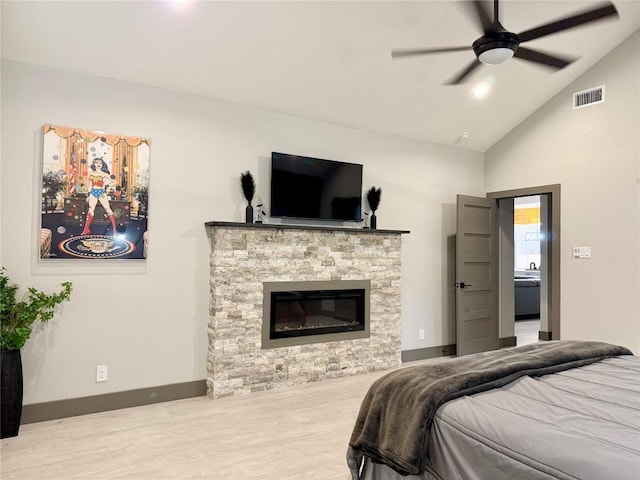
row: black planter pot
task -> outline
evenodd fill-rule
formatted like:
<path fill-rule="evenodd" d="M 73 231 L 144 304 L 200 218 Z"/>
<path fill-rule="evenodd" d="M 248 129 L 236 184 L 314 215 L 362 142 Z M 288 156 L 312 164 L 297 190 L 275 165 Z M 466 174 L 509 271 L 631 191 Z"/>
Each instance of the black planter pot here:
<path fill-rule="evenodd" d="M 377 218 L 374 212 L 371 216 L 370 219 L 370 228 L 372 229 L 376 229 L 377 227 Z"/>
<path fill-rule="evenodd" d="M 0 368 L 1 377 L 0 420 L 1 438 L 13 437 L 18 435 L 21 419 L 23 396 L 23 374 L 20 350 L 9 350 L 1 349 Z"/>
<path fill-rule="evenodd" d="M 245 223 L 253 223 L 253 208 L 250 203 L 249 203 L 245 210 L 245 214 L 246 220 L 245 218 Z"/>

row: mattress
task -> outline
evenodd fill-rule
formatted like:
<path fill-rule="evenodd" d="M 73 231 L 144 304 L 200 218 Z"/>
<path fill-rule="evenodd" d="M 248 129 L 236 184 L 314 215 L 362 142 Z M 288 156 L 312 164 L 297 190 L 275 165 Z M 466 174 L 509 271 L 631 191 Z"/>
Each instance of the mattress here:
<path fill-rule="evenodd" d="M 589 365 L 535 378 L 524 376 L 502 387 L 449 401 L 437 410 L 428 440 L 428 469 L 419 475 L 402 476 L 387 466 L 365 460 L 360 479 L 365 480 L 444 480 L 467 479 L 503 480 L 524 479 L 638 480 L 640 476 L 640 357 L 626 355 L 607 359 Z"/>

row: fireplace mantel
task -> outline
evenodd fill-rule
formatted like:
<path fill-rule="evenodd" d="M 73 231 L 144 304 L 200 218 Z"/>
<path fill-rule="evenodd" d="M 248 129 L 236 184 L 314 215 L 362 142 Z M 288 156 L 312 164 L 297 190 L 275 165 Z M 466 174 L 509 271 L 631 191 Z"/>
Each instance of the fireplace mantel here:
<path fill-rule="evenodd" d="M 372 229 L 338 226 L 312 225 L 290 224 L 282 224 L 276 223 L 272 224 L 262 223 L 245 223 L 237 222 L 215 221 L 204 222 L 206 227 L 244 228 L 271 229 L 282 230 L 299 229 L 306 230 L 329 231 L 338 231 L 354 233 L 377 234 L 410 234 L 409 230 L 392 230 Z"/>
<path fill-rule="evenodd" d="M 401 365 L 401 247 L 403 230 L 372 230 L 359 228 L 225 222 L 206 222 L 210 237 L 210 315 L 208 331 L 209 343 L 207 362 L 207 388 L 209 397 L 213 399 L 357 374 L 396 368 Z M 270 282 L 309 282 L 363 280 L 370 282 L 369 337 L 263 349 L 262 341 L 263 309 L 263 284 Z"/>

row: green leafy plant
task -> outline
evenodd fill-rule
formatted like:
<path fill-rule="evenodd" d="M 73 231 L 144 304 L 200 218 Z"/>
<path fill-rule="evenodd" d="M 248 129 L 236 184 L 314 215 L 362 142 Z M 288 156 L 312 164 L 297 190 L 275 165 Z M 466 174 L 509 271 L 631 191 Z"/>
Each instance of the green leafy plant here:
<path fill-rule="evenodd" d="M 32 287 L 18 300 L 19 285 L 11 284 L 3 266 L 0 270 L 0 347 L 9 350 L 20 350 L 29 338 L 36 322 L 47 323 L 54 315 L 54 308 L 59 304 L 70 299 L 73 285 L 69 282 L 63 282 L 61 292 L 48 294 Z"/>

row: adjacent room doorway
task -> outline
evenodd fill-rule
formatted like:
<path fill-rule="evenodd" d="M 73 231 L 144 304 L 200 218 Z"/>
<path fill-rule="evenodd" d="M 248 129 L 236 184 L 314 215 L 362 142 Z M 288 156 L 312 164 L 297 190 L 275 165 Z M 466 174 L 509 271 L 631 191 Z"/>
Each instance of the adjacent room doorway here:
<path fill-rule="evenodd" d="M 513 198 L 514 206 L 513 224 L 514 232 L 514 284 L 515 330 L 514 334 L 517 346 L 538 342 L 542 324 L 548 325 L 546 303 L 547 293 L 546 288 L 547 284 L 546 277 L 542 278 L 547 269 L 547 257 L 542 247 L 548 232 L 548 227 L 543 221 L 549 217 L 543 207 L 548 204 L 546 196 L 534 195 L 536 196 L 519 197 Z M 545 321 L 541 322 L 541 316 L 545 316 Z M 506 202 L 510 201 L 505 199 L 499 202 Z M 545 308 L 541 309 L 542 304 Z"/>
<path fill-rule="evenodd" d="M 555 340 L 560 338 L 560 184 L 488 193 L 487 197 L 496 199 L 498 211 L 498 231 L 499 243 L 498 247 L 499 265 L 499 317 L 501 346 L 516 345 L 515 322 L 516 314 L 527 313 L 517 309 L 515 295 L 516 281 L 520 282 L 524 285 L 530 283 L 525 279 L 517 281 L 516 277 L 530 277 L 539 279 L 539 323 L 538 340 Z M 539 198 L 540 231 L 539 231 L 540 259 L 534 268 L 531 262 L 523 267 L 521 258 L 519 263 L 516 259 L 514 233 L 515 229 L 514 208 L 515 199 L 535 196 Z"/>

